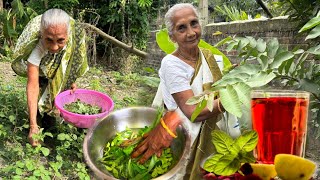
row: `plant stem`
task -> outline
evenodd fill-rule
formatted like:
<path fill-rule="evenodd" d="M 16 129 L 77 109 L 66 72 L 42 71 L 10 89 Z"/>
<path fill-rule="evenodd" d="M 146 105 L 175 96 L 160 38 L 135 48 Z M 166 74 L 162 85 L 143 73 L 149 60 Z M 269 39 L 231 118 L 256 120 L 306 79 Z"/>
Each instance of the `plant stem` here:
<path fill-rule="evenodd" d="M 279 77 L 280 79 L 284 79 L 293 80 L 297 82 L 301 82 L 297 79 L 289 76 L 280 75 Z"/>

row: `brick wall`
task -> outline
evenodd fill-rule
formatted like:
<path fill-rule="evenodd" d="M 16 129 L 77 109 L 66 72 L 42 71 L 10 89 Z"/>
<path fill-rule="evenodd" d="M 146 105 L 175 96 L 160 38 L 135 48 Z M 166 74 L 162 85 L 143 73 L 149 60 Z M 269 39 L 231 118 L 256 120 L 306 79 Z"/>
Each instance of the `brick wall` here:
<path fill-rule="evenodd" d="M 251 36 L 257 38 L 255 39 L 261 38 L 267 40 L 273 38 L 277 38 L 280 44 L 286 48 L 291 49 L 298 45 L 302 48 L 306 47 L 308 45 L 304 40 L 305 36 L 298 36 L 297 23 L 290 22 L 287 17 L 282 16 L 271 19 L 258 19 L 242 21 L 228 22 L 217 23 L 209 24 L 203 28 L 203 39 L 207 42 L 213 45 L 228 36 Z M 150 40 L 148 44 L 148 50 L 150 55 L 147 61 L 147 65 L 159 70 L 161 59 L 166 55 L 158 47 L 155 39 L 156 31 L 152 31 L 150 36 Z M 223 50 L 224 47 L 218 48 L 225 53 L 229 57 L 232 62 L 237 63 L 239 60 L 235 52 L 231 52 L 227 53 Z M 215 36 L 212 34 L 217 31 L 223 32 L 223 35 Z"/>

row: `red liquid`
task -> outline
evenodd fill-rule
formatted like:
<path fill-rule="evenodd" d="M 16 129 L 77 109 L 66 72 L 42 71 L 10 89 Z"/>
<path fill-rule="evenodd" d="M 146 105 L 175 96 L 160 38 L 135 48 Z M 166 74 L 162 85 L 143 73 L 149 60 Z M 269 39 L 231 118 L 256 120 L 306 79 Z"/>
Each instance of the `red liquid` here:
<path fill-rule="evenodd" d="M 254 152 L 256 158 L 259 163 L 273 164 L 275 155 L 281 153 L 292 154 L 300 156 L 304 155 L 305 142 L 307 126 L 308 107 L 308 103 L 307 99 L 290 97 L 275 97 L 273 98 L 253 98 L 251 101 L 252 121 L 253 129 L 257 131 L 259 137 L 257 146 Z"/>

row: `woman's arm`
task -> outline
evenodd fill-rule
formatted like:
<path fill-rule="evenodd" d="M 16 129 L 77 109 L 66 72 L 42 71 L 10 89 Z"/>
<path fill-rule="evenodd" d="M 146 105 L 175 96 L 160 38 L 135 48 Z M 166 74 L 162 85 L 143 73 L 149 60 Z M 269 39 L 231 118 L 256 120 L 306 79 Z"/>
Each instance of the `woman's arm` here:
<path fill-rule="evenodd" d="M 34 141 L 33 142 L 32 136 L 33 134 L 38 133 L 39 129 L 38 130 L 37 119 L 37 111 L 38 107 L 37 106 L 38 102 L 39 90 L 39 67 L 30 63 L 28 63 L 27 68 L 28 81 L 27 82 L 27 101 L 29 116 L 30 130 L 28 138 L 29 138 L 30 143 L 34 146 L 35 146 L 39 143 Z"/>
<path fill-rule="evenodd" d="M 172 95 L 178 106 L 186 116 L 189 119 L 191 119 L 191 116 L 195 109 L 196 109 L 196 105 L 188 105 L 186 104 L 187 100 L 194 96 L 194 94 L 192 90 L 188 90 L 184 91 L 172 94 Z M 196 121 L 202 121 L 214 116 L 218 115 L 220 113 L 218 109 L 218 103 L 220 103 L 220 100 L 219 102 L 217 98 L 215 101 L 214 99 L 213 111 L 211 112 L 206 108 L 203 109 L 196 119 Z M 219 104 L 220 107 L 223 107 L 221 106 L 223 105 Z"/>

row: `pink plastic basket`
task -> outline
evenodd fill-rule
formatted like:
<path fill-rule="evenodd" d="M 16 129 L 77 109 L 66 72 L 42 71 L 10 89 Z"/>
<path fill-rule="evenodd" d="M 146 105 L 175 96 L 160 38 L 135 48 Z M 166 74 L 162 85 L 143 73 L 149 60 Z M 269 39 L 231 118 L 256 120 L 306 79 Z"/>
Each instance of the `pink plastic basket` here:
<path fill-rule="evenodd" d="M 70 94 L 70 90 L 69 90 L 62 92 L 56 96 L 55 101 L 55 105 L 58 110 L 59 110 L 61 115 L 65 121 L 70 123 L 77 127 L 82 128 L 89 128 L 93 125 L 96 120 L 106 117 L 108 113 L 112 111 L 114 107 L 114 103 L 112 99 L 107 95 L 97 91 L 91 90 L 81 89 L 77 89 L 74 94 Z M 68 111 L 63 108 L 65 104 L 68 104 L 76 101 L 78 98 L 81 101 L 89 104 L 98 106 L 102 108 L 102 113 L 97 114 L 93 115 L 84 115 L 73 113 Z"/>

